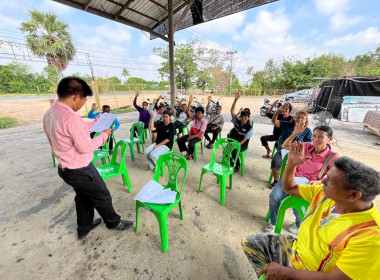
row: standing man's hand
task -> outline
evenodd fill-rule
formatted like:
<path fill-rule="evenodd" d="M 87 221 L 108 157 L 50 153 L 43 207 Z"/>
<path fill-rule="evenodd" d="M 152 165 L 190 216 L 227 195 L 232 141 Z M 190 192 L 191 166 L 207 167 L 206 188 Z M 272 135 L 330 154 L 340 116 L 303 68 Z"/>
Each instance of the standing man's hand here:
<path fill-rule="evenodd" d="M 112 129 L 107 129 L 103 131 L 103 132 L 107 133 L 108 137 L 112 134 Z"/>

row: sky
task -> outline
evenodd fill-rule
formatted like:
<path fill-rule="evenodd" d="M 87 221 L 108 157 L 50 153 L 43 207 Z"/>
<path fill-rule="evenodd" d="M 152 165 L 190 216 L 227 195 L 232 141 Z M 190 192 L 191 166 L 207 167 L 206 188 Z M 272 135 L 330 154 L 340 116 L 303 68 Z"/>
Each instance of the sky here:
<path fill-rule="evenodd" d="M 380 45 L 380 0 L 281 0 L 177 32 L 175 36 L 176 44 L 197 40 L 207 48 L 214 48 L 223 52 L 236 51 L 233 61 L 233 69 L 241 82 L 247 81 L 249 77 L 245 74 L 248 67 L 253 66 L 255 70 L 262 70 L 268 59 L 273 58 L 278 64 L 283 59 L 305 59 L 328 53 L 333 53 L 349 58 L 371 51 Z M 153 47 L 165 47 L 167 43 L 160 39 L 150 40 L 148 33 L 48 0 L 18 0 L 8 1 L 2 0 L 0 7 L 0 40 L 25 44 L 25 39 L 19 29 L 21 23 L 28 20 L 28 10 L 35 9 L 45 12 L 53 12 L 64 22 L 68 24 L 77 53 L 77 62 L 71 62 L 63 74 L 68 75 L 74 73 L 90 74 L 90 68 L 87 62 L 87 56 L 90 60 L 96 76 L 117 76 L 121 78 L 122 67 L 128 69 L 131 76 L 139 77 L 149 80 L 159 81 L 161 78 L 157 70 L 163 60 L 152 52 Z M 33 71 L 40 72 L 46 64 L 41 61 L 28 61 L 21 44 L 14 50 L 21 62 L 30 66 Z M 0 49 L 0 66 L 12 62 L 11 48 L 4 43 Z"/>

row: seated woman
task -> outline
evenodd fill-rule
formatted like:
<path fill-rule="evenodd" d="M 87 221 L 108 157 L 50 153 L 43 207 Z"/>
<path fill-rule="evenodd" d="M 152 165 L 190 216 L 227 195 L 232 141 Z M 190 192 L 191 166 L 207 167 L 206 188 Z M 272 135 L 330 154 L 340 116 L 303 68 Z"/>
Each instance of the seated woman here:
<path fill-rule="evenodd" d="M 171 121 L 171 117 L 169 111 L 164 111 L 162 114 L 162 121 L 154 125 L 154 120 L 157 115 L 157 111 L 154 109 L 152 118 L 150 120 L 150 129 L 152 133 L 156 134 L 155 143 L 146 148 L 144 153 L 148 160 L 149 168 L 154 169 L 158 159 L 162 154 L 172 149 L 175 131 L 174 125 Z"/>
<path fill-rule="evenodd" d="M 240 93 L 239 95 L 238 91 L 235 95 L 235 99 L 232 105 L 231 110 L 232 123 L 235 125 L 227 137 L 238 141 L 241 145 L 240 152 L 245 151 L 248 147 L 249 140 L 253 133 L 252 129 L 252 125 L 250 123 L 250 116 L 249 111 L 245 109 L 241 109 L 239 113 L 240 113 L 240 120 L 235 113 L 235 106 L 237 101 L 240 97 Z M 240 170 L 240 160 L 238 157 L 235 167 L 234 171 L 237 172 Z M 236 149 L 232 152 L 231 166 L 237 155 Z"/>
<path fill-rule="evenodd" d="M 328 126 L 319 126 L 314 128 L 312 136 L 312 143 L 304 143 L 304 157 L 310 157 L 306 162 L 301 165 L 297 166 L 295 176 L 298 183 L 314 185 L 321 184 L 321 178 L 332 168 L 334 160 L 340 156 L 338 154 L 333 152 L 328 144 L 332 140 L 333 132 L 332 128 Z M 281 178 L 276 184 L 269 198 L 270 220 L 270 224 L 265 230 L 269 232 L 273 232 L 277 217 L 278 210 L 282 200 L 286 198 L 289 195 L 281 190 Z M 308 123 L 302 120 L 296 120 L 296 124 L 293 133 L 286 139 L 282 145 L 282 148 L 289 150 L 292 142 L 305 128 Z M 294 209 L 293 211 L 296 217 L 296 221 L 289 226 L 289 231 L 293 233 L 298 233 L 301 221 L 298 213 Z"/>
<path fill-rule="evenodd" d="M 279 120 L 278 117 L 281 113 L 288 111 L 290 112 L 290 104 L 284 104 L 278 109 L 272 119 L 272 123 L 277 127 L 281 129 L 281 140 L 280 147 L 286 139 L 293 133 L 294 129 L 295 121 L 297 120 L 301 120 L 308 121 L 308 113 L 305 111 L 301 111 L 297 112 L 295 118 L 290 118 L 290 120 Z M 271 169 L 273 174 L 274 182 L 268 188 L 273 188 L 279 179 L 280 175 L 280 171 L 282 163 L 282 158 L 281 149 L 279 148 L 275 154 L 271 162 Z M 307 142 L 311 142 L 311 137 L 312 133 L 310 128 L 306 127 L 297 137 L 296 141 Z"/>
<path fill-rule="evenodd" d="M 206 130 L 207 126 L 207 121 L 203 118 L 204 112 L 204 107 L 197 107 L 195 110 L 195 114 L 192 114 L 191 109 L 191 104 L 193 100 L 193 95 L 190 95 L 186 113 L 193 121 L 190 130 L 189 134 L 183 136 L 177 139 L 177 141 L 180 152 L 186 151 L 187 153 L 185 156 L 186 159 L 194 159 L 194 156 L 193 156 L 195 144 L 200 141 L 202 141 L 203 135 Z M 185 142 L 189 142 L 187 147 Z"/>

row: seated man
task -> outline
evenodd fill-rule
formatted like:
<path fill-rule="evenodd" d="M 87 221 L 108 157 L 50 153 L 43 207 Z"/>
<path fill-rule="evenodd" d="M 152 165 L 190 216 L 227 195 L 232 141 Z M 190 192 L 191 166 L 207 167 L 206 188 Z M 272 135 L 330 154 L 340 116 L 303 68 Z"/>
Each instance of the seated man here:
<path fill-rule="evenodd" d="M 231 121 L 234 125 L 233 129 L 232 129 L 227 137 L 236 140 L 240 143 L 241 147 L 240 152 L 245 151 L 248 147 L 249 140 L 253 133 L 252 126 L 250 123 L 250 116 L 249 112 L 250 112 L 248 108 L 240 110 L 240 120 L 235 113 L 235 108 L 237 100 L 240 98 L 240 94 L 237 92 L 235 95 L 235 99 L 230 110 L 232 119 Z M 237 172 L 240 170 L 240 160 L 235 149 L 232 154 L 231 161 L 231 166 L 236 157 L 238 157 L 236 163 L 234 171 Z"/>
<path fill-rule="evenodd" d="M 163 104 L 159 105 L 158 104 L 159 99 L 163 98 L 162 97 L 161 95 L 156 99 L 154 99 L 152 104 L 150 104 L 148 110 L 151 116 L 153 115 L 153 111 L 156 110 L 157 110 L 157 114 L 155 118 L 154 119 L 154 125 L 155 127 L 158 123 L 158 122 L 162 121 L 162 115 L 165 110 L 165 106 Z"/>
<path fill-rule="evenodd" d="M 210 142 L 206 146 L 206 148 L 211 149 L 213 148 L 213 145 L 218 135 L 222 130 L 224 122 L 224 119 L 221 113 L 222 107 L 218 104 L 215 108 L 215 112 L 213 112 L 209 109 L 211 100 L 212 100 L 210 95 L 208 98 L 208 103 L 206 109 L 207 112 L 210 116 L 205 133 L 205 137 L 208 142 Z M 212 133 L 212 140 L 208 135 L 208 133 Z"/>
<path fill-rule="evenodd" d="M 281 141 L 280 146 L 282 146 L 283 142 L 293 133 L 294 129 L 295 121 L 298 120 L 308 120 L 308 113 L 304 111 L 297 112 L 295 118 L 288 121 L 282 120 L 278 120 L 278 117 L 283 111 L 286 115 L 286 111 L 289 111 L 290 107 L 288 106 L 291 104 L 284 104 L 278 109 L 272 119 L 272 123 L 277 127 L 281 129 Z M 274 182 L 268 187 L 273 188 L 279 179 L 280 175 L 280 171 L 282 163 L 282 158 L 281 149 L 279 148 L 275 154 L 271 162 L 271 168 L 273 175 Z M 310 128 L 305 128 L 301 134 L 297 135 L 297 141 L 306 142 L 311 142 L 311 137 L 312 133 Z"/>
<path fill-rule="evenodd" d="M 178 129 L 178 136 L 183 133 L 182 132 L 183 128 L 187 125 L 189 118 L 186 112 L 187 110 L 187 104 L 183 103 L 182 104 L 180 100 L 176 106 L 182 109 L 178 109 L 179 113 L 178 117 L 174 123 L 175 127 L 175 129 Z"/>
<path fill-rule="evenodd" d="M 322 180 L 322 185 L 297 185 L 295 178 L 296 167 L 310 160 L 310 156 L 304 157 L 304 143 L 294 142 L 291 146 L 289 153 L 287 166 L 282 179 L 282 189 L 290 195 L 301 197 L 311 203 L 299 230 L 298 241 L 289 235 L 268 233 L 249 236 L 242 240 L 242 248 L 258 275 L 266 274 L 266 279 L 340 279 L 344 280 L 353 279 L 373 280 L 379 279 L 380 257 L 380 215 L 373 201 L 380 192 L 380 174 L 372 168 L 346 157 L 337 158 L 334 162 L 334 166 Z"/>
<path fill-rule="evenodd" d="M 321 183 L 320 179 L 333 167 L 333 161 L 340 156 L 333 152 L 328 144 L 332 140 L 333 132 L 332 128 L 328 126 L 319 126 L 314 128 L 311 143 L 304 143 L 304 157 L 310 156 L 311 158 L 303 164 L 298 166 L 297 167 L 295 175 L 297 180 L 312 185 L 319 184 Z M 277 219 L 277 214 L 282 200 L 286 198 L 289 195 L 281 190 L 281 178 L 276 184 L 269 198 L 270 220 L 271 224 L 265 230 L 273 233 Z M 296 122 L 294 130 L 290 137 L 283 142 L 282 148 L 289 150 L 291 143 L 307 126 L 307 122 L 296 118 Z M 296 221 L 289 226 L 289 231 L 293 233 L 297 233 L 301 222 L 298 212 L 294 210 L 294 213 L 296 217 Z"/>
<path fill-rule="evenodd" d="M 120 127 L 120 124 L 117 118 L 116 118 L 113 123 L 110 127 L 111 130 L 112 128 L 111 138 L 109 142 L 109 152 L 110 154 L 113 153 L 113 142 L 115 141 L 113 133 L 115 131 Z M 103 105 L 102 108 L 102 113 L 110 113 L 111 111 L 110 106 L 108 105 Z"/>
<path fill-rule="evenodd" d="M 189 103 L 187 109 L 187 113 L 193 121 L 190 129 L 189 134 L 183 136 L 177 139 L 178 146 L 181 153 L 185 151 L 188 153 L 184 157 L 189 160 L 194 159 L 194 150 L 196 142 L 202 141 L 203 135 L 206 129 L 207 125 L 207 121 L 203 118 L 204 112 L 204 107 L 196 107 L 194 115 L 191 111 L 191 104 L 193 100 L 193 96 L 191 94 L 189 98 Z M 186 146 L 186 142 L 188 142 L 188 146 Z"/>
<path fill-rule="evenodd" d="M 152 133 L 157 134 L 155 138 L 155 142 L 147 148 L 146 148 L 144 153 L 148 160 L 149 168 L 154 169 L 157 161 L 160 156 L 166 152 L 172 149 L 174 137 L 175 132 L 174 125 L 171 121 L 170 114 L 168 111 L 164 111 L 162 115 L 163 121 L 157 123 L 155 127 L 153 121 L 158 111 L 154 110 L 152 118 L 150 122 L 150 129 Z"/>
<path fill-rule="evenodd" d="M 95 112 L 97 108 L 97 104 L 95 103 L 93 103 L 91 107 L 91 109 L 88 113 L 88 118 L 91 119 L 95 119 L 96 117 L 96 116 L 100 114 L 99 112 Z"/>

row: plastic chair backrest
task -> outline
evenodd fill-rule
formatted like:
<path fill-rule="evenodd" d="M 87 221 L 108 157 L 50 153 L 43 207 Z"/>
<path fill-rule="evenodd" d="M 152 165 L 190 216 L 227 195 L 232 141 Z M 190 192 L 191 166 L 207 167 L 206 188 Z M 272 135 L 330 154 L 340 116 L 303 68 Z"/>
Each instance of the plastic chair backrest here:
<path fill-rule="evenodd" d="M 134 122 L 131 129 L 130 140 L 133 141 L 135 137 L 134 134 L 135 129 L 137 130 L 138 136 L 139 137 L 142 139 L 143 136 L 144 124 L 143 122 L 136 122 L 135 124 Z"/>
<path fill-rule="evenodd" d="M 214 145 L 213 152 L 210 163 L 214 163 L 216 160 L 217 150 L 219 146 L 221 146 L 223 150 L 223 155 L 222 159 L 221 164 L 226 165 L 230 165 L 230 160 L 232 156 L 232 152 L 236 149 L 237 150 L 237 154 L 239 154 L 240 150 L 240 143 L 237 141 L 233 139 L 229 138 L 224 138 L 217 140 Z M 237 156 L 234 161 L 233 167 L 235 167 Z"/>
<path fill-rule="evenodd" d="M 280 173 L 280 178 L 282 178 L 287 162 L 288 156 L 288 154 L 286 154 L 282 160 L 282 163 Z"/>
<path fill-rule="evenodd" d="M 114 153 L 112 154 L 111 163 L 112 164 L 118 164 L 120 165 L 119 170 L 120 171 L 122 165 L 125 164 L 125 159 L 126 155 L 127 147 L 126 143 L 124 141 L 120 140 L 116 145 L 114 149 Z M 121 153 L 120 162 L 117 160 L 119 152 L 119 148 L 121 149 Z"/>
<path fill-rule="evenodd" d="M 165 168 L 166 164 L 168 171 L 168 182 L 165 188 L 169 188 L 173 191 L 176 191 L 181 194 L 185 181 L 187 175 L 188 163 L 186 159 L 182 156 L 178 154 L 174 153 L 170 153 L 168 154 L 164 154 L 157 160 L 154 177 L 154 180 L 159 183 L 160 173 L 161 175 L 161 168 Z M 184 171 L 182 184 L 179 190 L 177 184 L 178 175 L 182 168 Z"/>
<path fill-rule="evenodd" d="M 102 150 L 109 151 L 109 146 L 110 138 L 112 137 L 108 137 L 105 142 L 106 143 L 102 146 Z M 95 132 L 94 138 L 100 135 L 101 133 L 102 132 L 97 132 L 96 134 Z"/>

